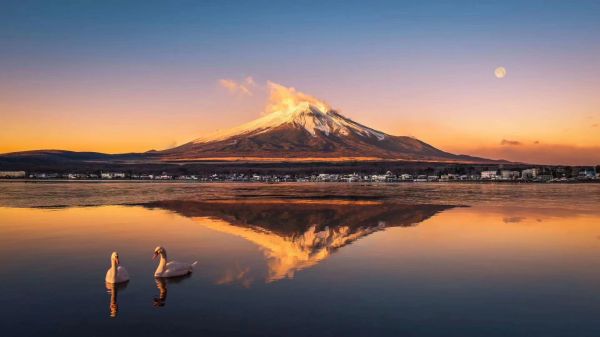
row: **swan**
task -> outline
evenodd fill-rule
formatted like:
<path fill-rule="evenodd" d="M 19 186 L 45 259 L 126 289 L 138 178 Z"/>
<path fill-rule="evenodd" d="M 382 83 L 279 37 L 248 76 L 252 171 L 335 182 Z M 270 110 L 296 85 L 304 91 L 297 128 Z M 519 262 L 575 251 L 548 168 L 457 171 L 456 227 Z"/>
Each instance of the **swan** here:
<path fill-rule="evenodd" d="M 155 272 L 154 276 L 160 278 L 165 278 L 181 276 L 189 274 L 193 271 L 193 267 L 197 264 L 197 260 L 193 263 L 188 263 L 173 261 L 167 262 L 167 255 L 166 251 L 163 247 L 159 246 L 155 248 L 153 259 L 160 256 L 160 261 L 158 266 Z"/>
<path fill-rule="evenodd" d="M 123 266 L 119 265 L 119 257 L 117 252 L 113 252 L 111 255 L 111 266 L 107 271 L 105 279 L 106 283 L 116 284 L 125 282 L 129 281 L 129 276 L 127 270 Z"/>

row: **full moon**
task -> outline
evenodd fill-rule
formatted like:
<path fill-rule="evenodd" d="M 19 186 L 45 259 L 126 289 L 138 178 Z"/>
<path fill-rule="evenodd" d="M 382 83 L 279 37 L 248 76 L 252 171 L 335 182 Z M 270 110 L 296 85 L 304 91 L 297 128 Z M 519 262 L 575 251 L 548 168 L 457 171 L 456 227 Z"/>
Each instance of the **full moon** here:
<path fill-rule="evenodd" d="M 494 72 L 495 76 L 500 79 L 505 77 L 507 73 L 506 69 L 503 67 L 497 67 Z"/>

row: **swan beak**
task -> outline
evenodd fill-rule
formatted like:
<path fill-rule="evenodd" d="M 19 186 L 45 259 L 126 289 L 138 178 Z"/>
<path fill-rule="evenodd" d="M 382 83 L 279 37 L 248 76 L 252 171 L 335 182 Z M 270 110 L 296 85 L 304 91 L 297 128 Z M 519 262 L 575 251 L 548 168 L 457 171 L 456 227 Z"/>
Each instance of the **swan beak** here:
<path fill-rule="evenodd" d="M 115 261 L 118 266 L 119 264 L 119 258 L 117 257 L 115 257 Z"/>
<path fill-rule="evenodd" d="M 156 258 L 158 255 L 159 254 L 155 252 L 153 255 L 152 259 L 155 260 L 153 259 L 157 259 Z"/>

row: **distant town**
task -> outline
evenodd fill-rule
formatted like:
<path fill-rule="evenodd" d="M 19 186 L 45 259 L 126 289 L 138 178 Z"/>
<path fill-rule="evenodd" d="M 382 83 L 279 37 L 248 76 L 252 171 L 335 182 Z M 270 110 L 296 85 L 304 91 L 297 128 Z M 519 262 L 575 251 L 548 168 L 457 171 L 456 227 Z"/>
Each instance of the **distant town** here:
<path fill-rule="evenodd" d="M 379 174 L 369 174 L 353 173 L 349 174 L 329 173 L 296 174 L 217 173 L 200 175 L 194 174 L 169 174 L 165 172 L 155 174 L 112 171 L 108 172 L 100 171 L 92 173 L 64 173 L 13 171 L 0 171 L 0 179 L 39 180 L 117 180 L 178 181 L 217 182 L 267 182 L 271 183 L 282 182 L 344 182 L 349 183 L 372 182 L 384 182 L 388 183 L 401 182 L 464 182 L 468 181 L 477 182 L 529 182 L 552 183 L 589 182 L 600 182 L 600 166 L 586 168 L 564 167 L 536 167 L 519 170 L 506 169 L 486 170 L 466 174 L 443 172 L 394 172 L 390 170 Z"/>

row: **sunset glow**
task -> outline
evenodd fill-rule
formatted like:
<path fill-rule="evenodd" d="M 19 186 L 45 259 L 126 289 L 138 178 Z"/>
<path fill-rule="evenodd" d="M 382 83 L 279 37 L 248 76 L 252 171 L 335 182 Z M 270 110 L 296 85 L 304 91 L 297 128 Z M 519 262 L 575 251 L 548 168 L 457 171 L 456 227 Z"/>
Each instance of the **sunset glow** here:
<path fill-rule="evenodd" d="M 0 256 L 4 256 L 0 277 L 6 289 L 0 311 L 4 336 L 105 336 L 150 337 L 199 335 L 222 336 L 378 336 L 461 337 L 600 336 L 600 267 L 600 1 L 596 0 L 457 0 L 138 1 L 2 0 L 0 7 Z"/>
<path fill-rule="evenodd" d="M 118 6 L 100 2 L 84 7 L 78 4 L 38 2 L 31 6 L 7 5 L 0 13 L 2 55 L 0 67 L 4 79 L 0 82 L 0 153 L 40 149 L 59 149 L 113 153 L 136 152 L 168 148 L 259 118 L 269 104 L 269 87 L 282 82 L 282 93 L 289 87 L 313 95 L 352 119 L 392 135 L 413 136 L 448 152 L 512 160 L 559 164 L 597 164 L 600 160 L 600 42 L 600 7 L 594 2 L 548 6 L 541 2 L 492 2 L 470 9 L 468 5 L 426 4 L 371 6 L 344 5 L 344 12 L 332 3 L 293 7 L 270 4 L 268 9 L 249 3 L 238 3 L 234 12 L 223 5 L 194 4 L 185 9 L 133 2 Z"/>

